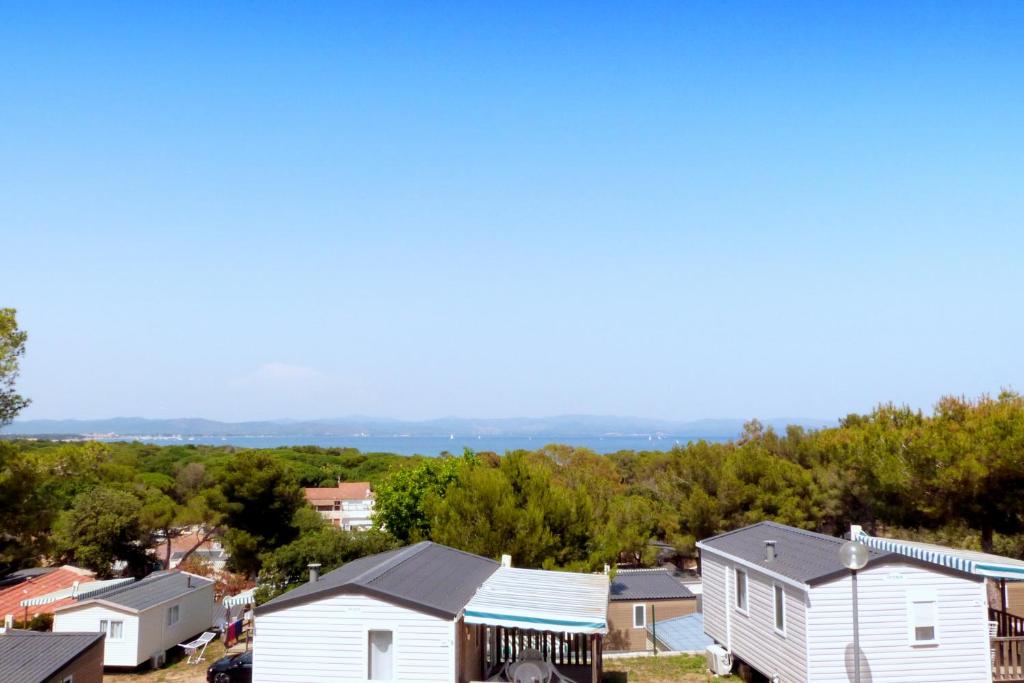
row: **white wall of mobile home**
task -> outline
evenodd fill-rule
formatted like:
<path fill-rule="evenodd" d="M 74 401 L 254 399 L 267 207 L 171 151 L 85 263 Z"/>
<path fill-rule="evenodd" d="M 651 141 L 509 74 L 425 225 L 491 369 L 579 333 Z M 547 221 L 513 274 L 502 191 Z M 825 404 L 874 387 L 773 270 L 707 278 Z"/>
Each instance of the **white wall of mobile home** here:
<path fill-rule="evenodd" d="M 86 603 L 79 606 L 58 610 L 54 615 L 53 632 L 101 632 L 100 622 L 104 620 L 108 622 L 118 621 L 122 622 L 120 638 L 107 637 L 104 646 L 104 666 L 115 666 L 134 667 L 140 663 L 137 657 L 139 630 L 139 616 L 129 610 L 122 610 L 96 603 Z"/>
<path fill-rule="evenodd" d="M 910 563 L 897 563 L 865 568 L 858 573 L 858 599 L 863 683 L 897 681 L 901 683 L 986 683 L 991 681 L 991 656 L 988 635 L 987 601 L 983 582 Z M 851 579 L 847 576 L 812 588 L 810 593 L 809 630 L 810 683 L 848 683 L 853 672 Z M 937 612 L 935 644 L 912 645 L 911 600 L 916 596 L 924 599 L 933 598 Z"/>
<path fill-rule="evenodd" d="M 392 645 L 393 675 L 391 680 L 428 683 L 453 683 L 456 679 L 455 646 L 455 626 L 453 622 L 362 595 L 334 595 L 262 615 L 256 610 L 253 683 L 360 683 L 368 680 L 369 631 L 390 631 L 393 635 Z"/>

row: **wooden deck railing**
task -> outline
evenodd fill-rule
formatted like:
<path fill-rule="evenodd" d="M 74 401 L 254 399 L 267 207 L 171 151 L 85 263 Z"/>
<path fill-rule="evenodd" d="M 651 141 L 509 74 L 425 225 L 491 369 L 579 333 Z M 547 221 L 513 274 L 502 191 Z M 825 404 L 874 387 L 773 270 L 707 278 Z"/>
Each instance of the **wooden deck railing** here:
<path fill-rule="evenodd" d="M 518 659 L 523 649 L 533 649 L 539 651 L 544 659 L 556 665 L 590 665 L 594 655 L 587 636 L 576 634 L 567 634 L 499 627 L 489 628 L 486 658 L 489 664 L 502 663 Z"/>
<path fill-rule="evenodd" d="M 1004 683 L 1019 683 L 1024 682 L 1024 637 L 996 637 L 991 639 L 992 653 L 992 680 Z"/>
<path fill-rule="evenodd" d="M 992 608 L 989 608 L 989 620 L 997 623 L 998 627 L 996 636 L 1004 638 L 1024 636 L 1024 618 L 1007 612 Z"/>

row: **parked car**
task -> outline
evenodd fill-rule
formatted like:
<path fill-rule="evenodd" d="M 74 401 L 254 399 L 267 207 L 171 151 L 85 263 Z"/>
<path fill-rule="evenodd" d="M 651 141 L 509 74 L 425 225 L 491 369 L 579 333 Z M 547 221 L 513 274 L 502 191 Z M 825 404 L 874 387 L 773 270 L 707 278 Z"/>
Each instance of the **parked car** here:
<path fill-rule="evenodd" d="M 206 679 L 208 683 L 251 683 L 252 677 L 252 650 L 242 653 L 229 655 L 214 662 L 208 669 Z"/>

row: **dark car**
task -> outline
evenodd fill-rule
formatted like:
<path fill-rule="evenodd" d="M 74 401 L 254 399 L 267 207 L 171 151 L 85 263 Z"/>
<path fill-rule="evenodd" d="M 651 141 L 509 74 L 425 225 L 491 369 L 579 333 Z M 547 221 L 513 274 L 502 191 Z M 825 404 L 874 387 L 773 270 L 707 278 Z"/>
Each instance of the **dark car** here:
<path fill-rule="evenodd" d="M 206 679 L 208 683 L 251 683 L 252 677 L 252 650 L 243 653 L 230 655 L 222 658 L 213 663 L 208 669 Z"/>

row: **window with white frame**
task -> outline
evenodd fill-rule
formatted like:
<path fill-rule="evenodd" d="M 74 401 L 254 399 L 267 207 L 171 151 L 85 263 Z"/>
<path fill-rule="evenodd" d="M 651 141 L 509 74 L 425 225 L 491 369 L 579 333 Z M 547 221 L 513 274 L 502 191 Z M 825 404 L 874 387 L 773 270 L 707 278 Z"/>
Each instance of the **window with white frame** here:
<path fill-rule="evenodd" d="M 936 644 L 938 640 L 937 605 L 934 595 L 917 594 L 910 597 L 910 633 L 912 645 L 921 645 Z"/>
<path fill-rule="evenodd" d="M 748 607 L 747 584 L 747 573 L 740 569 L 735 569 L 736 600 L 736 608 L 743 612 L 747 612 Z"/>
<path fill-rule="evenodd" d="M 74 678 L 73 674 L 67 676 L 62 679 L 61 683 L 74 683 Z"/>
<path fill-rule="evenodd" d="M 776 631 L 784 635 L 786 630 L 786 617 L 785 594 L 783 587 L 779 584 L 773 584 L 773 602 L 774 624 Z"/>
<path fill-rule="evenodd" d="M 388 630 L 370 630 L 368 634 L 368 680 L 374 680 L 389 681 L 393 679 L 393 668 L 394 651 L 393 632 Z"/>
<path fill-rule="evenodd" d="M 175 605 L 167 608 L 167 617 L 166 622 L 168 626 L 172 626 L 178 623 L 180 614 L 179 611 L 179 605 Z"/>
<path fill-rule="evenodd" d="M 633 628 L 646 628 L 646 604 L 633 604 Z"/>
<path fill-rule="evenodd" d="M 123 621 L 119 620 L 100 620 L 100 624 L 99 631 L 105 633 L 108 640 L 114 641 L 123 639 Z"/>

